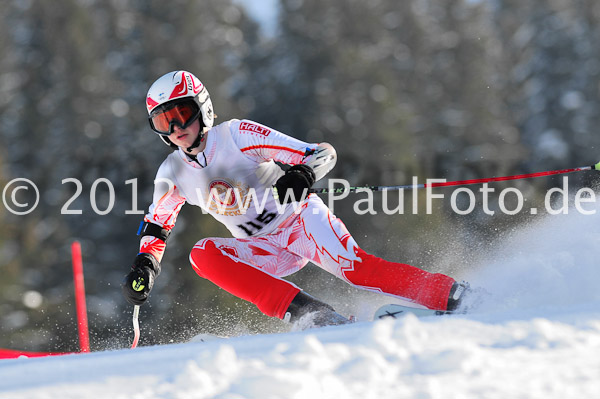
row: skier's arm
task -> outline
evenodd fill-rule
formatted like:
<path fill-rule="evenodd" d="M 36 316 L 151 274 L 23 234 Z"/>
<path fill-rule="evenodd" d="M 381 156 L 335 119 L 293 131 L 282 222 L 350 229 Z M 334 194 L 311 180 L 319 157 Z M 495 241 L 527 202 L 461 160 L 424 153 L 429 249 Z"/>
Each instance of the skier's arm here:
<path fill-rule="evenodd" d="M 290 201 L 298 201 L 305 198 L 309 190 L 315 182 L 325 176 L 334 166 L 336 162 L 336 153 L 333 147 L 328 143 L 312 144 L 298 140 L 275 130 L 251 121 L 231 121 L 230 128 L 233 139 L 244 154 L 259 163 L 256 173 L 261 183 L 266 185 L 275 187 L 276 195 L 280 203 L 284 204 Z"/>
<path fill-rule="evenodd" d="M 166 243 L 169 235 L 175 224 L 177 216 L 186 201 L 179 191 L 173 180 L 167 177 L 162 177 L 159 170 L 155 185 L 154 195 L 154 199 L 148 213 L 146 214 L 138 232 L 141 237 L 139 252 L 151 254 L 160 262 L 166 248 Z"/>
<path fill-rule="evenodd" d="M 146 301 L 151 290 L 155 279 L 160 273 L 161 267 L 160 263 L 166 247 L 166 242 L 171 230 L 174 226 L 178 214 L 186 199 L 181 195 L 173 181 L 161 174 L 162 166 L 155 181 L 154 200 L 137 233 L 142 236 L 140 242 L 140 251 L 134 260 L 130 272 L 125 278 L 122 288 L 125 298 L 134 305 L 141 305 Z"/>
<path fill-rule="evenodd" d="M 327 143 L 307 143 L 284 134 L 278 131 L 252 121 L 243 120 L 231 122 L 232 137 L 242 152 L 247 156 L 261 162 L 272 162 L 289 165 L 296 165 L 303 164 L 308 166 L 314 171 L 316 180 L 323 178 L 335 165 L 337 157 L 334 147 Z M 277 178 L 284 174 L 282 170 Z M 267 165 L 261 167 L 267 169 Z"/>
<path fill-rule="evenodd" d="M 336 163 L 337 159 L 337 155 L 333 146 L 328 143 L 318 143 L 313 153 L 306 157 L 303 163 L 311 168 L 314 172 L 316 176 L 316 181 L 317 181 L 324 177 L 328 172 L 332 170 Z"/>

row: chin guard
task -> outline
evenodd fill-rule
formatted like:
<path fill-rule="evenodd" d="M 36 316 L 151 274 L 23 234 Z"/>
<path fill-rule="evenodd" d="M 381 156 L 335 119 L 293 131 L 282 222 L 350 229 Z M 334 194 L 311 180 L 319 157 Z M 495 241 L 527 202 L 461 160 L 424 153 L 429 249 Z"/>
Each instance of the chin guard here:
<path fill-rule="evenodd" d="M 201 125 L 199 133 L 196 139 L 192 144 L 192 145 L 185 150 L 188 152 L 190 152 L 195 148 L 199 147 L 205 136 L 205 133 L 203 125 L 202 127 Z"/>
<path fill-rule="evenodd" d="M 157 238 L 161 240 L 166 243 L 167 240 L 170 234 L 170 230 L 165 229 L 158 225 L 150 222 L 142 221 L 138 230 L 137 235 L 141 237 L 148 236 L 152 236 Z"/>

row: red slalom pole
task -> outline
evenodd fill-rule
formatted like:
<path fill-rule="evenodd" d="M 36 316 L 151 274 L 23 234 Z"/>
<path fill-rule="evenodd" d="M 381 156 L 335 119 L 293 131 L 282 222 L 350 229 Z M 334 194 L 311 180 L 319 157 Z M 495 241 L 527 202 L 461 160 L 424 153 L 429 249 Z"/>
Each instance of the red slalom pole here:
<path fill-rule="evenodd" d="M 414 189 L 455 186 L 460 186 L 493 182 L 514 180 L 531 178 L 569 173 L 593 170 L 600 171 L 600 162 L 594 165 L 566 169 L 547 171 L 516 175 L 475 179 L 452 181 L 439 181 L 417 184 L 390 186 L 373 186 L 351 187 L 325 188 L 311 189 L 308 193 L 326 194 L 330 193 L 339 194 L 347 192 L 355 192 L 361 190 L 382 191 L 406 189 Z"/>
<path fill-rule="evenodd" d="M 78 326 L 80 348 L 80 352 L 90 352 L 89 335 L 85 293 L 83 269 L 82 261 L 81 246 L 78 241 L 74 241 L 71 246 L 71 250 L 73 269 L 76 307 Z"/>

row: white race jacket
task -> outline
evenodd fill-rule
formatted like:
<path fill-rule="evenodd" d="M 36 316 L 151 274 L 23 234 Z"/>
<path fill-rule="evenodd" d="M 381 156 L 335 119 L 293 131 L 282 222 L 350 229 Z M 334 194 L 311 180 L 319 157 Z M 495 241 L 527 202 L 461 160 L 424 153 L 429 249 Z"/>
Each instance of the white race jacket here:
<path fill-rule="evenodd" d="M 306 164 L 312 167 L 318 180 L 332 169 L 336 161 L 335 149 L 327 143 L 309 144 L 252 121 L 232 119 L 212 128 L 206 133 L 206 150 L 197 156 L 198 161 L 192 159 L 180 149 L 169 155 L 159 168 L 156 178 L 153 202 L 144 220 L 172 230 L 181 207 L 187 202 L 200 207 L 226 226 L 235 238 L 269 234 L 295 211 L 293 204 L 281 205 L 273 195 L 272 186 L 284 172 L 275 162 L 286 164 Z"/>

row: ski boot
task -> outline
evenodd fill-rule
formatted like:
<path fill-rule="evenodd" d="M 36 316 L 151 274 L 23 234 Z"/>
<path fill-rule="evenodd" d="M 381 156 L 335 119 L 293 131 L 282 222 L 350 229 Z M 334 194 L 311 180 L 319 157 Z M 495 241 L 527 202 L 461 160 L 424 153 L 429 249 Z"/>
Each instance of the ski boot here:
<path fill-rule="evenodd" d="M 447 311 L 453 312 L 462 311 L 466 311 L 466 309 L 459 309 L 464 302 L 465 297 L 469 296 L 473 291 L 470 287 L 469 283 L 464 281 L 460 282 L 455 282 L 451 288 L 447 305 Z"/>
<path fill-rule="evenodd" d="M 348 324 L 352 322 L 335 311 L 333 307 L 315 298 L 310 295 L 300 291 L 294 298 L 288 308 L 285 315 L 284 320 L 297 325 L 301 329 Z"/>

